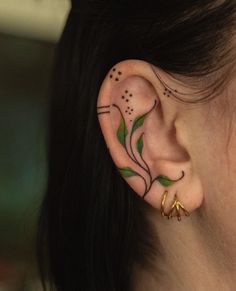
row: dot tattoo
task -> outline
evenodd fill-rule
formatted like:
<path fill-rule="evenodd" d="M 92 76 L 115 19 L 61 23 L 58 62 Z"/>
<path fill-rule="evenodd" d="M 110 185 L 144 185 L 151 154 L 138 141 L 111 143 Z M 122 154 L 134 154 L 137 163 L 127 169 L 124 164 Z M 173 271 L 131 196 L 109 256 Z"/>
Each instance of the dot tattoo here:
<path fill-rule="evenodd" d="M 172 91 L 166 88 L 164 90 L 166 91 L 163 92 L 163 96 L 164 95 L 168 97 L 170 97 L 170 95 L 173 95 Z M 174 91 L 177 92 L 177 90 Z"/>
<path fill-rule="evenodd" d="M 125 94 L 121 96 L 121 100 L 122 99 L 127 103 L 130 101 L 132 100 L 130 99 L 133 95 L 132 93 L 128 94 L 130 92 L 127 90 L 125 90 Z M 125 112 L 126 114 L 130 116 L 131 115 L 133 114 L 134 110 L 134 109 L 130 107 L 132 106 L 127 106 Z M 131 122 L 132 122 L 131 118 L 130 121 Z M 125 95 L 127 96 L 124 96 Z"/>
<path fill-rule="evenodd" d="M 119 81 L 122 74 L 121 70 L 120 72 L 119 70 L 118 73 L 116 68 L 113 68 L 110 75 L 110 79 L 113 79 L 114 76 L 114 80 L 117 82 Z M 116 76 L 113 75 L 115 74 Z"/>
<path fill-rule="evenodd" d="M 178 100 L 182 101 L 185 100 L 181 98 L 177 95 L 183 95 L 181 96 L 189 95 L 189 94 L 184 92 L 180 92 L 177 90 L 172 88 L 164 81 L 162 79 L 158 72 L 156 71 L 152 65 L 150 65 L 151 68 L 156 77 L 160 83 L 163 87 L 164 90 L 163 95 L 168 96 L 166 97 L 171 97 L 171 96 L 177 99 Z M 202 91 L 197 91 L 199 92 L 191 93 L 192 94 L 198 94 Z"/>

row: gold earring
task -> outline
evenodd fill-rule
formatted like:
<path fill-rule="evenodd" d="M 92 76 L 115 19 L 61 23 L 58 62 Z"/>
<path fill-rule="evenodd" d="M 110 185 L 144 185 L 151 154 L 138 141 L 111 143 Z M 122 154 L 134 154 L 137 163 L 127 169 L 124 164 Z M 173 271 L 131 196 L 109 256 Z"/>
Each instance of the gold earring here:
<path fill-rule="evenodd" d="M 167 216 L 167 215 L 164 210 L 166 200 L 167 194 L 168 196 L 168 191 L 165 191 L 163 194 L 161 204 L 161 214 L 163 217 Z"/>
<path fill-rule="evenodd" d="M 164 216 L 162 217 L 167 216 L 169 220 L 171 218 L 173 217 L 173 212 L 176 210 L 177 217 L 178 221 L 181 221 L 181 215 L 180 210 L 181 212 L 181 209 L 185 216 L 190 216 L 190 214 L 184 207 L 180 202 L 178 199 L 177 192 L 175 194 L 173 203 L 172 203 L 170 211 L 167 213 L 166 214 L 164 210 L 167 194 L 168 196 L 168 191 L 165 191 L 163 194 L 161 205 L 161 215 Z"/>

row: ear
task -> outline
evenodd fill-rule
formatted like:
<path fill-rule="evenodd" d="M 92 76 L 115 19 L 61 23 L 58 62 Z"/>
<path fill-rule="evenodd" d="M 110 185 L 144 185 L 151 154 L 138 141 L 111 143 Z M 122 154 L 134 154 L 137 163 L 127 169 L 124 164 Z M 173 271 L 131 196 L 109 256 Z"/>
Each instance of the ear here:
<path fill-rule="evenodd" d="M 181 128 L 175 126 L 179 116 L 178 102 L 173 98 L 169 98 L 172 93 L 161 81 L 162 70 L 158 78 L 150 64 L 137 60 L 126 60 L 111 68 L 102 85 L 99 93 L 97 107 L 99 120 L 103 134 L 111 155 L 118 170 L 133 190 L 155 208 L 161 210 L 161 214 L 170 218 L 176 215 L 179 221 L 183 215 L 187 216 L 202 204 L 203 196 L 201 182 L 194 171 L 189 154 L 179 143 L 177 137 L 181 136 Z"/>

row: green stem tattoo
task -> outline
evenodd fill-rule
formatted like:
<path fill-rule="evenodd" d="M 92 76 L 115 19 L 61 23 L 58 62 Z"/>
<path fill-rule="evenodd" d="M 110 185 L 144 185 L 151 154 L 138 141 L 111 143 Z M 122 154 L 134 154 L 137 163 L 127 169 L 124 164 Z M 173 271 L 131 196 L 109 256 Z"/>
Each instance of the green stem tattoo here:
<path fill-rule="evenodd" d="M 147 195 L 155 181 L 159 182 L 162 185 L 166 187 L 170 186 L 174 183 L 182 179 L 186 175 L 183 170 L 181 177 L 176 180 L 173 180 L 164 175 L 160 175 L 154 178 L 152 176 L 150 168 L 146 161 L 144 159 L 142 154 L 144 145 L 143 139 L 144 133 L 142 133 L 136 141 L 136 149 L 139 155 L 140 159 L 137 159 L 133 146 L 133 137 L 136 130 L 142 126 L 143 126 L 145 119 L 154 109 L 156 107 L 157 101 L 155 100 L 154 104 L 150 110 L 144 114 L 137 117 L 134 121 L 132 125 L 130 136 L 128 130 L 124 116 L 119 106 L 115 104 L 112 105 L 119 111 L 121 118 L 119 127 L 118 127 L 116 135 L 120 143 L 124 148 L 126 152 L 130 159 L 144 171 L 148 175 L 148 179 L 145 179 L 145 177 L 136 171 L 129 167 L 118 168 L 121 175 L 125 178 L 133 177 L 135 176 L 139 177 L 143 180 L 145 191 L 144 189 L 143 199 Z M 127 144 L 129 145 L 129 150 L 127 145 Z M 140 160 L 143 162 L 141 164 Z M 129 141 L 127 142 L 128 137 Z"/>

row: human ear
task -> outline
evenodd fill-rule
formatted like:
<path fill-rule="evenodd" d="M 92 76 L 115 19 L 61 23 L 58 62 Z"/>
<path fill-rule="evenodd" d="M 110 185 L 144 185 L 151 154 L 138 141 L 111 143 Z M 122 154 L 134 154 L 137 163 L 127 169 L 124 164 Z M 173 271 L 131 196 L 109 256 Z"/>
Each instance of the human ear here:
<path fill-rule="evenodd" d="M 179 221 L 183 215 L 188 216 L 195 209 L 201 205 L 203 198 L 202 187 L 199 179 L 192 166 L 191 157 L 187 151 L 178 141 L 177 136 L 181 136 L 181 128 L 175 126 L 179 114 L 179 110 L 176 102 L 170 98 L 171 91 L 163 86 L 163 83 L 158 80 L 153 72 L 152 67 L 147 62 L 136 60 L 126 60 L 115 65 L 108 73 L 101 87 L 98 98 L 97 105 L 97 113 L 100 124 L 106 143 L 117 169 L 133 190 L 155 208 L 160 210 L 162 215 L 171 218 L 176 215 Z"/>

